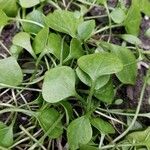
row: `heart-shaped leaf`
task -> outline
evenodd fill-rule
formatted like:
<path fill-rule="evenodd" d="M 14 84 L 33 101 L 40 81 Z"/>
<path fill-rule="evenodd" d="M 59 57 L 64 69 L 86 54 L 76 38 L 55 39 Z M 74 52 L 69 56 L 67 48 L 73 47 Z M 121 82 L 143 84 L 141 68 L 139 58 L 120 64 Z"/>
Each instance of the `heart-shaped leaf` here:
<path fill-rule="evenodd" d="M 24 32 L 20 32 L 14 36 L 13 40 L 13 44 L 21 47 L 25 49 L 36 59 L 37 58 L 31 46 L 30 37 L 30 35 L 28 33 Z"/>
<path fill-rule="evenodd" d="M 89 86 L 92 86 L 92 82 L 89 76 L 78 67 L 76 70 L 76 72 L 80 80 L 85 84 Z M 95 85 L 95 89 L 97 90 L 104 86 L 109 80 L 110 76 L 111 75 L 107 75 L 103 76 L 100 76 L 97 80 Z"/>
<path fill-rule="evenodd" d="M 10 57 L 0 60 L 0 83 L 8 85 L 15 86 L 19 85 L 22 81 L 23 80 L 23 76 L 22 71 L 15 58 L 13 57 Z"/>
<path fill-rule="evenodd" d="M 86 55 L 79 58 L 78 61 L 78 65 L 83 71 L 89 75 L 92 80 L 92 81 L 96 81 L 100 76 L 107 75 L 111 74 L 116 73 L 122 70 L 123 68 L 122 62 L 120 60 L 116 55 L 109 53 L 96 53 L 94 54 Z"/>
<path fill-rule="evenodd" d="M 51 103 L 55 103 L 60 101 L 71 96 L 72 96 L 76 95 L 75 88 L 75 74 L 73 70 L 70 67 L 64 66 L 60 67 L 58 67 L 51 69 L 50 70 L 46 72 L 44 81 L 42 91 L 43 96 L 44 100 Z"/>
<path fill-rule="evenodd" d="M 41 53 L 43 51 L 44 51 L 45 48 L 47 43 L 49 30 L 48 28 L 43 28 L 36 36 L 33 42 L 33 48 L 36 54 Z"/>
<path fill-rule="evenodd" d="M 13 143 L 13 130 L 12 126 L 7 126 L 2 122 L 0 122 L 0 146 L 7 148 L 11 146 Z"/>
<path fill-rule="evenodd" d="M 85 21 L 78 26 L 78 34 L 79 38 L 85 41 L 89 38 L 90 38 L 91 35 L 94 30 L 95 26 L 95 21 L 93 20 L 87 20 L 89 21 Z"/>
<path fill-rule="evenodd" d="M 75 13 L 69 11 L 63 10 L 58 10 L 54 11 L 54 13 L 50 13 L 46 18 L 46 24 L 51 28 L 57 31 L 62 32 L 68 34 L 73 37 L 76 37 L 76 34 L 78 26 L 83 20 L 83 18 L 82 18 Z"/>
<path fill-rule="evenodd" d="M 40 125 L 43 129 L 45 133 L 49 131 L 49 130 L 57 120 L 58 119 L 60 115 L 58 111 L 53 108 L 44 108 L 46 109 L 41 109 L 38 113 L 38 118 L 37 116 Z M 49 138 L 53 138 L 53 139 L 57 138 L 61 137 L 60 136 L 63 132 L 63 127 L 61 121 L 52 129 L 52 131 L 48 133 Z"/>
<path fill-rule="evenodd" d="M 78 149 L 80 144 L 86 144 L 91 140 L 92 136 L 92 130 L 91 125 L 89 119 L 85 116 L 81 116 L 83 117 L 80 117 L 72 121 L 68 127 L 67 131 L 67 135 L 69 146 L 71 150 L 75 150 Z"/>
<path fill-rule="evenodd" d="M 115 131 L 112 125 L 108 122 L 103 120 L 104 119 L 98 118 L 92 118 L 91 120 L 91 124 L 96 128 L 102 133 L 105 134 L 114 134 L 115 132 Z"/>
<path fill-rule="evenodd" d="M 123 68 L 121 71 L 116 74 L 120 81 L 126 84 L 134 84 L 136 80 L 137 72 L 137 65 L 135 57 L 133 53 L 128 49 L 124 47 L 112 44 L 106 42 L 102 42 L 101 40 L 100 44 L 105 50 L 109 50 L 117 56 L 119 57 L 122 62 L 124 67 Z"/>

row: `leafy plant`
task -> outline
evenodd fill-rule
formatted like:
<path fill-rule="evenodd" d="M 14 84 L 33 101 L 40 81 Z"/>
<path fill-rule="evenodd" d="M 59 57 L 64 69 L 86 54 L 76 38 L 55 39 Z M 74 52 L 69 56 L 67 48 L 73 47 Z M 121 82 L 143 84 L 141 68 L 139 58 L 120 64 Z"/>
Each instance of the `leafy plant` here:
<path fill-rule="evenodd" d="M 44 0 L 10 0 L 5 1 L 0 0 L 0 33 L 3 37 L 3 31 L 8 30 L 7 25 L 13 24 L 14 28 L 18 28 L 16 33 L 13 34 L 12 41 L 12 45 L 7 45 L 7 40 L 0 40 L 0 47 L 4 53 L 0 54 L 0 95 L 1 99 L 0 108 L 0 116 L 3 120 L 0 124 L 0 149 L 44 149 L 61 149 L 76 150 L 121 149 L 119 150 L 145 148 L 150 149 L 149 140 L 149 127 L 143 131 L 137 131 L 134 124 L 138 124 L 143 129 L 147 126 L 137 117 L 143 117 L 150 118 L 150 113 L 141 113 L 140 109 L 144 101 L 150 74 L 148 70 L 149 66 L 149 52 L 142 49 L 142 42 L 140 34 L 140 26 L 143 15 L 150 15 L 149 7 L 150 3 L 149 0 L 133 0 L 129 7 L 126 6 L 123 0 L 118 1 L 115 7 L 110 5 L 110 2 L 105 0 L 84 0 L 68 1 L 62 0 L 58 1 Z M 144 77 L 140 80 L 141 92 L 136 99 L 130 87 L 136 86 L 141 66 L 144 66 Z M 133 97 L 134 107 L 128 109 L 129 97 Z M 98 10 L 100 8 L 99 15 L 93 15 L 92 11 Z M 144 34 L 149 38 L 149 28 Z"/>

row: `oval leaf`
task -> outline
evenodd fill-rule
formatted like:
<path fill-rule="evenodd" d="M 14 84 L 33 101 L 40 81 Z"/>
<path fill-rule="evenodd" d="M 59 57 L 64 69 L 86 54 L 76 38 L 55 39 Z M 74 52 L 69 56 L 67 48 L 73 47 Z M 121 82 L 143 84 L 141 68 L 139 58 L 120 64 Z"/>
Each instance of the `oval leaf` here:
<path fill-rule="evenodd" d="M 120 8 L 117 8 L 113 10 L 110 15 L 112 19 L 115 23 L 119 23 L 118 24 L 123 22 L 124 21 L 126 16 L 124 11 Z"/>
<path fill-rule="evenodd" d="M 52 53 L 56 58 L 60 60 L 62 47 L 61 44 L 62 46 L 62 39 L 60 35 L 54 33 L 50 33 L 48 39 L 48 45 L 47 49 L 48 47 L 48 52 Z M 68 56 L 69 50 L 69 46 L 65 43 L 67 42 L 64 42 L 63 49 L 63 58 L 66 58 Z"/>
<path fill-rule="evenodd" d="M 60 67 L 54 68 L 46 72 L 44 81 L 42 91 L 43 96 L 44 100 L 51 103 L 55 103 L 60 101 L 71 96 L 74 96 L 76 94 L 75 89 L 75 74 L 73 70 L 69 67 L 65 66 Z"/>
<path fill-rule="evenodd" d="M 37 10 L 34 10 L 28 14 L 27 15 L 25 18 L 27 20 L 36 22 L 42 25 L 42 26 L 37 25 L 32 23 L 26 22 L 22 22 L 22 26 L 25 32 L 36 34 L 43 28 L 44 24 L 44 19 L 45 17 L 43 13 Z"/>
<path fill-rule="evenodd" d="M 90 77 L 78 67 L 76 70 L 77 75 L 82 82 L 87 85 L 90 86 L 92 85 Z M 104 76 L 100 76 L 97 80 L 95 87 L 96 90 L 100 89 L 102 87 L 109 81 L 110 75 L 106 75 Z"/>
<path fill-rule="evenodd" d="M 136 59 L 133 53 L 128 49 L 127 48 L 112 44 L 105 42 L 101 42 L 100 45 L 105 49 L 109 50 L 117 56 L 119 57 L 122 62 L 124 67 L 123 68 L 121 71 L 116 74 L 119 80 L 124 83 L 127 84 L 134 84 L 136 80 L 137 72 L 137 66 Z"/>
<path fill-rule="evenodd" d="M 36 59 L 37 58 L 31 46 L 30 37 L 30 35 L 28 33 L 24 32 L 20 32 L 14 36 L 13 40 L 13 44 L 21 47 L 25 49 Z"/>
<path fill-rule="evenodd" d="M 106 85 L 101 88 L 97 90 L 95 90 L 94 95 L 96 98 L 103 102 L 110 104 L 112 103 L 114 99 L 114 94 L 115 96 L 113 85 L 111 79 Z"/>
<path fill-rule="evenodd" d="M 0 0 L 0 9 L 4 11 L 5 12 L 7 16 L 11 17 L 15 17 L 16 16 L 18 12 L 18 7 L 19 9 L 17 2 L 17 0 Z"/>
<path fill-rule="evenodd" d="M 53 12 L 55 13 L 50 13 L 46 18 L 46 24 L 51 28 L 57 31 L 62 32 L 68 34 L 73 37 L 76 37 L 77 28 L 80 23 L 81 23 L 83 19 L 76 15 L 75 13 L 64 10 L 57 10 L 55 11 Z"/>
<path fill-rule="evenodd" d="M 93 20 L 88 20 L 90 21 L 85 21 L 78 26 L 78 34 L 79 38 L 83 40 L 88 40 L 86 39 L 90 38 L 91 35 L 94 30 L 95 26 L 95 21 Z"/>
<path fill-rule="evenodd" d="M 137 36 L 139 33 L 141 21 L 142 17 L 141 16 L 139 2 L 137 0 L 133 0 L 135 1 L 132 1 L 132 5 L 129 9 L 127 15 L 127 16 L 124 22 L 125 28 L 128 34 L 131 34 Z"/>
<path fill-rule="evenodd" d="M 134 140 L 134 143 L 138 145 L 138 144 L 141 145 L 145 145 L 149 150 L 150 148 L 150 127 L 146 127 L 148 128 L 143 131 L 137 131 L 129 134 L 126 138 L 130 143 L 133 143 Z"/>
<path fill-rule="evenodd" d="M 19 0 L 19 2 L 22 8 L 29 8 L 34 6 L 40 3 L 40 0 L 29 0 L 31 1 L 23 0 Z"/>
<path fill-rule="evenodd" d="M 22 71 L 15 58 L 13 57 L 10 57 L 0 60 L 0 83 L 12 86 L 16 86 L 20 84 L 22 82 L 23 78 L 23 76 Z"/>
<path fill-rule="evenodd" d="M 123 34 L 122 33 L 121 38 L 129 43 L 136 45 L 140 45 L 141 44 L 141 40 L 137 37 L 133 35 L 129 34 Z"/>
<path fill-rule="evenodd" d="M 141 11 L 145 14 L 149 16 L 150 16 L 150 1 L 148 0 L 142 0 L 141 2 L 140 0 Z"/>
<path fill-rule="evenodd" d="M 100 76 L 107 75 L 111 74 L 116 73 L 122 70 L 123 66 L 119 58 L 113 54 L 109 53 L 96 53 L 94 54 L 86 55 L 79 58 L 78 61 L 78 66 L 86 73 L 91 77 L 92 81 L 96 81 Z"/>
<path fill-rule="evenodd" d="M 43 50 L 44 52 L 45 47 L 47 43 L 49 30 L 48 28 L 43 28 L 36 36 L 33 42 L 33 48 L 36 54 L 41 53 Z"/>
<path fill-rule="evenodd" d="M 43 129 L 45 133 L 49 131 L 49 130 L 57 120 L 58 119 L 60 115 L 57 110 L 56 110 L 53 108 L 47 108 L 43 109 L 38 112 L 38 116 L 37 117 L 40 125 Z M 52 129 L 52 131 L 48 133 L 49 138 L 56 139 L 54 138 L 59 138 L 60 136 L 63 132 L 63 127 L 61 121 Z"/>
<path fill-rule="evenodd" d="M 70 52 L 67 58 L 65 58 L 67 59 L 63 61 L 66 61 L 73 58 L 77 59 L 84 55 L 84 54 L 81 43 L 80 41 L 74 38 L 71 40 L 70 47 Z"/>
<path fill-rule="evenodd" d="M 0 11 L 0 26 L 4 26 L 8 23 L 9 19 L 7 15 L 1 10 Z"/>
<path fill-rule="evenodd" d="M 7 148 L 11 146 L 13 143 L 13 130 L 12 126 L 7 126 L 2 122 L 0 122 L 0 146 Z"/>
<path fill-rule="evenodd" d="M 103 120 L 104 119 L 98 118 L 92 118 L 91 120 L 91 124 L 97 129 L 104 134 L 114 134 L 115 132 L 115 131 L 112 125 L 108 122 Z"/>
<path fill-rule="evenodd" d="M 83 117 L 80 117 L 71 122 L 69 126 L 68 127 L 67 131 L 67 135 L 69 146 L 71 150 L 75 150 L 78 149 L 80 144 L 86 144 L 91 140 L 92 136 L 92 130 L 91 125 L 89 119 L 85 116 L 81 116 Z"/>

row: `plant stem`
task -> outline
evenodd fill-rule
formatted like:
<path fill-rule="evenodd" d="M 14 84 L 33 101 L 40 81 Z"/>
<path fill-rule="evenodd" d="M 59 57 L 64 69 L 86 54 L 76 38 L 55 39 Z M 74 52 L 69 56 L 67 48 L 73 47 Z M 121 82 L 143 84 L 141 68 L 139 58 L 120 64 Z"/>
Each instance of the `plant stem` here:
<path fill-rule="evenodd" d="M 92 81 L 92 83 L 89 94 L 87 98 L 87 112 L 89 112 L 91 108 L 92 102 L 92 97 L 94 93 L 94 89 L 95 87 L 96 81 Z"/>
<path fill-rule="evenodd" d="M 0 111 L 0 115 L 1 114 L 9 112 L 20 112 L 29 116 L 32 116 L 37 117 L 37 116 L 36 112 L 31 111 L 23 109 L 15 108 L 6 108 L 8 109 L 4 109 Z"/>
<path fill-rule="evenodd" d="M 8 88 L 12 89 L 16 89 L 27 90 L 32 91 L 41 92 L 43 90 L 39 89 L 31 88 L 24 87 L 20 87 L 8 85 L 1 83 L 0 82 L 0 87 Z"/>
<path fill-rule="evenodd" d="M 105 150 L 107 150 L 114 147 L 125 147 L 138 146 L 146 146 L 143 144 L 144 145 L 140 144 L 136 144 L 132 143 L 133 144 L 122 144 L 116 145 L 114 144 L 108 145 L 101 147 L 101 150 L 107 149 Z"/>
<path fill-rule="evenodd" d="M 121 112 L 124 111 L 119 109 L 118 111 L 116 110 L 108 110 L 110 109 L 106 110 L 102 108 L 96 108 L 101 111 L 106 112 L 113 114 L 125 116 L 135 116 L 135 114 L 133 113 L 131 113 Z M 137 117 L 148 117 L 148 114 L 150 117 L 150 113 L 142 113 L 137 115 L 139 116 Z"/>
<path fill-rule="evenodd" d="M 39 141 L 30 134 L 21 124 L 20 126 L 20 128 L 23 132 L 24 130 L 24 133 L 28 135 L 35 143 L 36 141 L 36 145 L 37 143 L 43 150 L 47 150 L 46 149 L 40 142 L 39 144 Z"/>
<path fill-rule="evenodd" d="M 113 118 L 112 117 L 105 114 L 101 112 L 97 111 L 94 112 L 104 117 L 119 123 L 123 125 L 127 125 L 125 123 L 120 121 L 120 120 Z"/>
<path fill-rule="evenodd" d="M 115 139 L 111 142 L 114 143 L 123 138 L 132 128 L 135 123 L 137 118 L 140 111 L 140 109 L 144 95 L 144 94 L 146 87 L 147 84 L 145 80 L 144 82 L 144 86 L 143 84 L 142 90 L 140 96 L 140 97 L 137 108 L 135 114 L 135 115 L 131 123 L 127 129 L 120 135 Z"/>
<path fill-rule="evenodd" d="M 38 26 L 42 28 L 46 27 L 42 24 L 41 23 L 30 20 L 17 18 L 8 18 L 13 21 L 25 22 L 33 24 Z"/>
<path fill-rule="evenodd" d="M 110 29 L 110 26 L 106 26 L 94 32 L 93 35 L 100 33 L 106 30 Z M 113 24 L 115 25 L 111 25 L 111 29 L 114 28 L 123 26 L 123 24 Z"/>
<path fill-rule="evenodd" d="M 61 43 L 61 47 L 60 60 L 60 66 L 64 65 L 63 64 L 63 57 L 64 45 L 65 36 L 64 36 Z"/>
<path fill-rule="evenodd" d="M 75 97 L 79 100 L 84 104 L 86 104 L 85 100 L 77 93 L 76 92 Z"/>

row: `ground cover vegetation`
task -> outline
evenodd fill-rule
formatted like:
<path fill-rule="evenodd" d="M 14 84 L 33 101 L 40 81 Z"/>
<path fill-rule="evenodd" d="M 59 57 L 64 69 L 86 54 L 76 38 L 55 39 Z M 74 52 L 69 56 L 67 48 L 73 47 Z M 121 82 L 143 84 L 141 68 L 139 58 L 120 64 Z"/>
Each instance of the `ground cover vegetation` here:
<path fill-rule="evenodd" d="M 0 0 L 0 99 L 0 149 L 3 150 L 65 150 L 108 150 L 150 150 L 150 86 L 150 72 L 149 68 L 150 56 L 150 1 L 148 0 L 38 0 Z"/>

